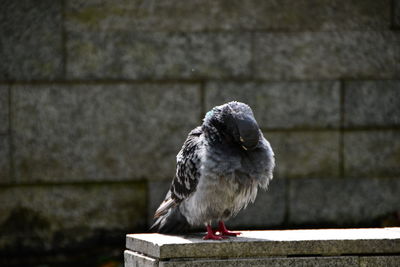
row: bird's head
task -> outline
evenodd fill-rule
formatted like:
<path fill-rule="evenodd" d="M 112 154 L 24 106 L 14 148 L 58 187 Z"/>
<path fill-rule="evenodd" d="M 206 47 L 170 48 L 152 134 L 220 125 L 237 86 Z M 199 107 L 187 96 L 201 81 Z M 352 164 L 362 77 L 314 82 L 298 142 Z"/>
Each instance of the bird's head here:
<path fill-rule="evenodd" d="M 261 136 L 259 127 L 249 106 L 243 103 L 233 101 L 214 108 L 206 114 L 204 121 L 205 124 L 214 126 L 226 141 L 235 143 L 241 146 L 245 150 L 252 150 L 256 148 L 259 142 Z"/>

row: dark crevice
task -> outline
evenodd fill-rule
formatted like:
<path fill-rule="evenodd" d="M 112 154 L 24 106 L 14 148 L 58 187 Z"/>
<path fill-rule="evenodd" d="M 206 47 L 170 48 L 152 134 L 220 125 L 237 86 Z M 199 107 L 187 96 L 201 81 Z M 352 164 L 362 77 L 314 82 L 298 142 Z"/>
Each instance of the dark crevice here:
<path fill-rule="evenodd" d="M 296 79 L 274 80 L 270 80 L 254 77 L 235 77 L 230 77 L 216 78 L 204 77 L 182 78 L 177 77 L 173 78 L 168 77 L 157 79 L 146 78 L 132 79 L 93 78 L 93 77 L 79 79 L 41 80 L 14 80 L 12 79 L 0 81 L 0 85 L 8 84 L 12 83 L 18 85 L 76 85 L 80 85 L 85 84 L 89 85 L 120 84 L 172 84 L 176 83 L 185 84 L 194 84 L 203 83 L 205 80 L 213 82 L 228 83 L 300 83 L 329 82 L 337 82 L 339 79 Z M 347 82 L 366 81 L 398 81 L 395 79 L 380 79 L 342 79 Z"/>
<path fill-rule="evenodd" d="M 8 184 L 4 184 L 0 185 L 0 188 L 6 188 L 27 187 L 31 187 L 38 186 L 42 187 L 65 186 L 99 186 L 126 185 L 139 185 L 146 184 L 148 180 L 130 180 L 112 181 L 106 180 L 100 181 L 102 180 L 99 180 L 95 181 L 78 181 L 74 182 L 72 181 L 66 182 L 60 181 L 62 182 L 54 182 L 40 181 L 28 183 Z"/>
<path fill-rule="evenodd" d="M 62 19 L 61 39 L 62 45 L 62 77 L 63 79 L 67 79 L 67 66 L 68 62 L 67 61 L 68 57 L 67 56 L 67 40 L 66 21 L 66 0 L 62 0 L 62 9 L 61 13 Z"/>
<path fill-rule="evenodd" d="M 206 112 L 207 112 L 206 109 L 206 82 L 204 81 L 203 80 L 200 84 L 199 92 L 200 100 L 200 106 L 199 123 L 201 124 Z"/>
<path fill-rule="evenodd" d="M 400 2 L 399 2 L 395 0 L 392 0 L 390 4 L 390 29 L 393 30 L 400 30 L 400 25 L 397 25 L 396 18 L 396 6 L 398 3 L 400 6 Z M 397 4 L 395 3 L 397 2 Z M 400 17 L 400 14 L 399 15 Z M 400 24 L 400 21 L 399 22 Z"/>
<path fill-rule="evenodd" d="M 15 170 L 14 149 L 14 144 L 13 123 L 13 100 L 12 102 L 13 94 L 12 85 L 9 85 L 8 88 L 8 128 L 9 148 L 9 174 L 10 180 L 14 183 L 16 183 Z"/>
<path fill-rule="evenodd" d="M 251 77 L 253 81 L 254 79 L 256 67 L 255 58 L 255 45 L 256 33 L 252 32 L 251 31 L 250 42 L 250 51 L 251 55 L 250 68 L 250 77 Z"/>
<path fill-rule="evenodd" d="M 345 161 L 344 144 L 344 140 L 345 120 L 345 85 L 344 81 L 340 81 L 340 124 L 339 145 L 339 176 L 343 178 L 345 175 L 344 170 Z"/>
<path fill-rule="evenodd" d="M 285 205 L 284 218 L 283 223 L 286 227 L 290 225 L 290 204 L 291 188 L 290 183 L 291 179 L 285 179 Z"/>
<path fill-rule="evenodd" d="M 396 131 L 400 130 L 400 125 L 391 125 L 393 126 L 387 125 L 389 126 L 361 126 L 349 127 L 327 128 L 309 127 L 279 128 L 263 128 L 261 129 L 262 131 L 267 133 L 282 132 L 294 133 L 299 132 L 331 132 L 338 131 L 342 133 L 349 132 L 370 131 Z"/>

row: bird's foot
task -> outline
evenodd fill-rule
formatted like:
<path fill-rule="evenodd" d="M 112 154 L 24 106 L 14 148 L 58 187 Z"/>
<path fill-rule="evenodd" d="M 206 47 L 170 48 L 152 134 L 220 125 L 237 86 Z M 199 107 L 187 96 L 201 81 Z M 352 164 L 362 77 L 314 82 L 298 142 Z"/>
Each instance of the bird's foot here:
<path fill-rule="evenodd" d="M 228 230 L 225 225 L 223 221 L 220 221 L 219 224 L 218 232 L 223 236 L 237 236 L 241 234 L 241 232 L 237 232 Z"/>
<path fill-rule="evenodd" d="M 227 238 L 219 235 L 217 235 L 213 233 L 209 234 L 211 233 L 207 233 L 203 238 L 205 240 L 222 240 Z"/>
<path fill-rule="evenodd" d="M 222 236 L 237 236 L 241 234 L 241 232 L 232 231 L 226 230 L 227 231 L 222 231 L 220 232 Z"/>
<path fill-rule="evenodd" d="M 226 239 L 226 237 L 219 235 L 217 235 L 215 231 L 212 229 L 210 224 L 209 224 L 205 227 L 207 227 L 207 234 L 202 238 L 205 240 L 221 240 Z"/>

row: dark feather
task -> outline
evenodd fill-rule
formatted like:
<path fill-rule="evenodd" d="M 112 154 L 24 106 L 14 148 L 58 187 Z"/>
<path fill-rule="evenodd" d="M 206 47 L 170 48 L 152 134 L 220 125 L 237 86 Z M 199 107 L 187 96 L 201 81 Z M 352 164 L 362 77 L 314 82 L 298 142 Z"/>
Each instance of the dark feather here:
<path fill-rule="evenodd" d="M 190 132 L 177 157 L 176 174 L 172 182 L 170 190 L 171 192 L 171 196 L 176 202 L 180 202 L 182 200 L 187 197 L 195 191 L 200 175 L 200 157 L 199 153 L 200 142 L 200 138 L 199 138 L 202 133 L 201 127 L 197 127 Z"/>
<path fill-rule="evenodd" d="M 176 174 L 171 184 L 170 189 L 165 198 L 155 213 L 154 217 L 156 220 L 150 229 L 151 231 L 155 231 L 161 233 L 168 233 L 181 232 L 188 228 L 189 225 L 185 217 L 182 215 L 177 206 L 180 202 L 194 192 L 196 189 L 200 175 L 199 169 L 200 159 L 198 154 L 199 148 L 199 138 L 202 132 L 201 127 L 197 127 L 190 132 L 177 157 Z"/>
<path fill-rule="evenodd" d="M 182 233 L 187 231 L 190 227 L 185 217 L 182 215 L 177 206 L 174 207 L 168 210 L 167 214 L 163 215 L 165 216 L 160 216 L 151 227 L 150 230 L 151 232 L 166 233 Z"/>

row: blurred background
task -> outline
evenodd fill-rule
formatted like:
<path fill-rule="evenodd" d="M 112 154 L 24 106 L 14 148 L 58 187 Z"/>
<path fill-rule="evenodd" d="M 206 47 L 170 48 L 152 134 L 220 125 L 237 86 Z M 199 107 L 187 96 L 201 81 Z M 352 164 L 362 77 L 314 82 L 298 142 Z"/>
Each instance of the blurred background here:
<path fill-rule="evenodd" d="M 248 1 L 224 0 L 157 1 L 153 0 L 36 0 L 0 0 L 0 266 L 66 266 L 76 263 L 92 266 L 121 266 L 126 233 L 147 232 L 154 211 L 164 196 L 174 173 L 176 155 L 190 130 L 201 123 L 205 113 L 214 106 L 232 100 L 244 101 L 251 106 L 264 133 L 276 153 L 277 165 L 274 179 L 268 191 L 259 194 L 255 203 L 226 224 L 233 229 L 266 229 L 400 226 L 400 0 L 252 0 Z"/>

